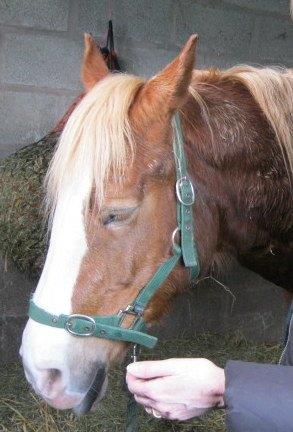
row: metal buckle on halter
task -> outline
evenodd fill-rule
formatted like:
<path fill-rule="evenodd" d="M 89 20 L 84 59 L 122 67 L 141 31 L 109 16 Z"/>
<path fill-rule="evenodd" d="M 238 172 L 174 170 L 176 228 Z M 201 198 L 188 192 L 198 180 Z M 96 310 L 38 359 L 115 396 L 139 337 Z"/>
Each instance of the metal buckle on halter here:
<path fill-rule="evenodd" d="M 176 185 L 176 194 L 178 199 L 180 203 L 186 206 L 190 206 L 194 204 L 195 200 L 195 193 L 193 184 L 189 177 L 185 176 L 177 180 Z M 186 193 L 183 195 L 182 191 L 183 187 L 187 189 Z"/>
<path fill-rule="evenodd" d="M 96 329 L 96 323 L 94 319 L 93 318 L 86 315 L 77 314 L 73 314 L 68 316 L 65 323 L 65 329 L 71 334 L 75 336 L 87 337 L 93 335 Z M 84 327 L 84 332 L 82 331 L 78 331 L 74 329 L 75 326 L 79 320 L 81 320 L 86 321 L 86 325 Z"/>
<path fill-rule="evenodd" d="M 135 309 L 135 308 L 133 304 L 130 304 L 124 309 L 119 310 L 118 315 L 120 318 L 123 315 L 127 315 L 125 314 L 136 316 L 142 316 L 143 312 L 143 310 L 139 310 Z"/>

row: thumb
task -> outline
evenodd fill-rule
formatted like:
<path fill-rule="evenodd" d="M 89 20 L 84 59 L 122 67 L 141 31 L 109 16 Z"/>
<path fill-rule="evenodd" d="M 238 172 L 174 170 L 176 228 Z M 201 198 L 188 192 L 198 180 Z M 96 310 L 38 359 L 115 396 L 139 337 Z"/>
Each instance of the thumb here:
<path fill-rule="evenodd" d="M 132 363 L 127 366 L 127 372 L 136 377 L 136 378 L 145 379 L 157 378 L 172 375 L 174 372 L 174 367 L 169 360 L 162 360 L 160 361 L 145 361 Z"/>

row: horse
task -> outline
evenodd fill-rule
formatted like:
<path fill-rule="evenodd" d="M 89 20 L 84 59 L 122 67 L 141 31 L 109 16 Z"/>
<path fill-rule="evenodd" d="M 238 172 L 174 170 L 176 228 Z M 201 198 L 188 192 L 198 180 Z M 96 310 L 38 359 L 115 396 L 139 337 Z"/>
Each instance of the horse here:
<path fill-rule="evenodd" d="M 189 175 L 195 189 L 196 201 L 193 207 L 194 229 L 200 267 L 198 280 L 227 265 L 231 257 L 239 257 L 269 279 L 279 278 L 285 289 L 292 289 L 293 227 L 292 179 L 293 175 L 293 72 L 284 68 L 258 68 L 246 65 L 233 67 L 227 70 L 195 70 L 194 66 L 197 37 L 192 35 L 177 57 L 149 81 L 130 74 L 110 73 L 92 38 L 86 34 L 84 56 L 81 74 L 86 93 L 66 122 L 46 177 L 46 206 L 51 230 L 49 247 L 43 271 L 33 297 L 34 303 L 54 316 L 61 314 L 111 315 L 127 308 L 160 266 L 170 257 L 176 224 L 175 162 L 172 152 L 172 120 L 175 114 L 180 116 Z M 52 406 L 59 409 L 78 409 L 97 376 L 101 377 L 95 387 L 97 402 L 103 398 L 107 387 L 107 373 L 112 366 L 124 358 L 129 343 L 100 337 L 75 337 L 62 329 L 44 325 L 30 318 L 24 329 L 20 351 L 27 379 L 37 393 Z M 174 297 L 190 286 L 190 275 L 180 260 L 148 305 L 142 316 L 150 327 L 168 311 Z M 135 318 L 129 313 L 123 325 L 129 327 Z"/>

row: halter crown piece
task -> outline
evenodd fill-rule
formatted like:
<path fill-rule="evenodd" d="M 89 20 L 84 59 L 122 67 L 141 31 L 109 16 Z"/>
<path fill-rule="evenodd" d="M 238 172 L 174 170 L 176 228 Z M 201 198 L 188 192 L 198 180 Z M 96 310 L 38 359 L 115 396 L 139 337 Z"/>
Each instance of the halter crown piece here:
<path fill-rule="evenodd" d="M 172 119 L 173 131 L 173 149 L 176 171 L 177 226 L 172 235 L 172 256 L 161 265 L 150 280 L 140 292 L 133 302 L 115 315 L 107 316 L 88 316 L 79 314 L 63 315 L 53 315 L 37 306 L 31 299 L 28 314 L 31 319 L 43 325 L 64 329 L 73 336 L 80 337 L 95 337 L 112 340 L 124 341 L 149 348 L 153 348 L 157 342 L 157 338 L 147 333 L 146 324 L 143 317 L 144 312 L 150 301 L 181 259 L 183 265 L 190 270 L 190 277 L 194 278 L 198 276 L 200 269 L 194 235 L 194 225 L 192 207 L 195 202 L 195 193 L 193 185 L 187 171 L 187 165 L 184 148 L 183 134 L 179 115 L 177 112 Z M 127 328 L 122 327 L 125 316 L 129 314 L 135 316 L 131 327 Z M 176 243 L 177 234 L 180 234 L 179 243 Z M 135 429 L 126 429 L 130 431 Z"/>

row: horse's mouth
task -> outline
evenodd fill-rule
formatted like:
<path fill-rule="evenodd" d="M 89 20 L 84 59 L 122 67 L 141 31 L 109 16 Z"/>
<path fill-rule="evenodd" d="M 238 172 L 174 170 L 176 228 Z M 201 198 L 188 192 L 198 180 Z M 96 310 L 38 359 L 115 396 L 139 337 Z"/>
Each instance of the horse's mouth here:
<path fill-rule="evenodd" d="M 89 412 L 93 407 L 93 406 L 98 404 L 103 398 L 106 392 L 108 381 L 106 370 L 101 368 L 97 372 L 93 381 L 89 389 L 84 398 L 79 405 L 74 408 L 73 410 L 78 416 L 83 415 Z"/>

